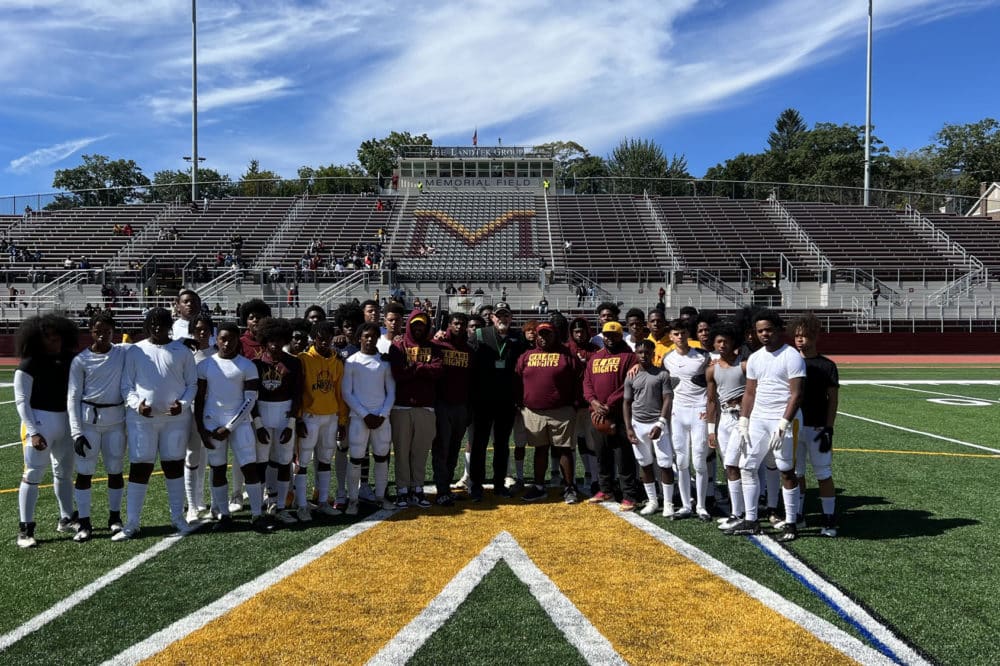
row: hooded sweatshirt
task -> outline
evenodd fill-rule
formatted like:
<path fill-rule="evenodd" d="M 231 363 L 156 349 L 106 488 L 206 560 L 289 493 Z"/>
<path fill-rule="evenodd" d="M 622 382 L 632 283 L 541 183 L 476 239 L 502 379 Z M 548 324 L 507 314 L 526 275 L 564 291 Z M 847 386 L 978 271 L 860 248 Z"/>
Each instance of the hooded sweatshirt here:
<path fill-rule="evenodd" d="M 570 323 L 570 339 L 567 346 L 570 351 L 579 361 L 578 368 L 578 384 L 579 388 L 577 398 L 575 405 L 578 409 L 588 407 L 589 403 L 583 396 L 582 385 L 584 373 L 589 361 L 590 357 L 602 348 L 590 342 L 592 337 L 590 324 L 586 318 L 582 317 L 577 317 Z M 572 338 L 572 332 L 580 321 L 584 327 L 584 341 L 578 345 Z"/>
<path fill-rule="evenodd" d="M 593 354 L 587 362 L 583 384 L 584 396 L 588 403 L 595 399 L 609 407 L 610 413 L 614 418 L 621 418 L 625 378 L 630 368 L 638 362 L 638 358 L 623 340 L 612 351 L 606 347 Z"/>
<path fill-rule="evenodd" d="M 532 411 L 549 410 L 574 405 L 579 396 L 580 369 L 583 365 L 569 349 L 556 341 L 552 348 L 544 351 L 538 348 L 532 349 L 522 354 L 517 361 L 516 374 L 518 380 L 515 385 L 519 396 L 518 402 Z"/>
<path fill-rule="evenodd" d="M 441 350 L 431 341 L 430 320 L 425 312 L 415 309 L 410 313 L 402 339 L 393 343 L 389 351 L 389 360 L 396 383 L 396 397 L 395 406 L 408 408 L 415 407 L 433 408 L 436 395 L 436 386 L 444 371 Z M 419 317 L 427 323 L 424 339 L 418 341 L 412 336 L 412 322 Z"/>
<path fill-rule="evenodd" d="M 466 340 L 460 340 L 451 336 L 450 332 L 446 332 L 445 336 L 436 342 L 442 355 L 443 369 L 442 376 L 438 383 L 438 396 L 440 400 L 449 405 L 458 405 L 468 403 L 472 383 L 473 361 L 473 351 Z"/>

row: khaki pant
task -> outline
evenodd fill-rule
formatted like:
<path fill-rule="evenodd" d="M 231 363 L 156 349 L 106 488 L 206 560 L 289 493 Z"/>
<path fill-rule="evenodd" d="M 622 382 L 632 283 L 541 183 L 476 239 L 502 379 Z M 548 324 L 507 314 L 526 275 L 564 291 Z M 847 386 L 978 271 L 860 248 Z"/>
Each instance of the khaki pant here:
<path fill-rule="evenodd" d="M 395 478 L 397 489 L 405 488 L 409 491 L 415 490 L 422 491 L 425 479 L 426 465 L 436 432 L 436 418 L 433 410 L 421 408 L 398 409 L 393 408 L 389 418 L 391 427 L 395 460 Z"/>

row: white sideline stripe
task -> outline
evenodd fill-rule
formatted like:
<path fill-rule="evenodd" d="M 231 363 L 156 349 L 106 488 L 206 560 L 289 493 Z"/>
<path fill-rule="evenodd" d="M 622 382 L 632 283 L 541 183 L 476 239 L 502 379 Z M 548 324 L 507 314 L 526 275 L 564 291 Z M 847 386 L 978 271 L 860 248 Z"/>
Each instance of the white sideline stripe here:
<path fill-rule="evenodd" d="M 627 664 L 610 643 L 578 609 L 538 567 L 509 532 L 503 531 L 496 535 L 492 541 L 458 573 L 429 605 L 408 624 L 368 662 L 368 666 L 393 666 L 406 663 L 433 634 L 452 616 L 461 604 L 500 560 L 505 560 L 517 577 L 528 586 L 532 594 L 568 641 L 575 647 L 589 664 Z"/>
<path fill-rule="evenodd" d="M 976 400 L 1000 405 L 1000 401 L 988 398 L 976 397 L 947 393 L 936 391 L 929 391 L 920 389 L 912 388 L 906 386 L 887 384 L 873 384 L 873 386 L 878 386 L 884 388 L 889 388 L 925 394 L 970 400 Z"/>
<path fill-rule="evenodd" d="M 781 547 L 769 536 L 750 537 L 756 540 L 759 545 L 824 594 L 842 609 L 859 625 L 868 631 L 892 651 L 904 664 L 930 664 L 908 645 L 897 637 L 863 608 L 834 586 L 823 579 L 787 550 Z"/>
<path fill-rule="evenodd" d="M 11 404 L 15 403 L 15 400 L 9 400 L 7 401 L 0 401 L 0 405 L 4 405 Z"/>
<path fill-rule="evenodd" d="M 0 444 L 0 449 L 7 448 L 20 445 L 23 443 L 19 441 L 8 443 L 1 445 Z"/>
<path fill-rule="evenodd" d="M 619 512 L 615 503 L 604 507 L 613 511 L 622 519 L 651 536 L 703 568 L 728 582 L 773 610 L 787 618 L 829 645 L 862 664 L 895 664 L 890 658 L 834 625 L 782 597 L 768 588 L 729 567 L 706 553 L 661 528 L 652 522 L 632 512 Z M 882 628 L 882 633 L 889 633 L 887 629 Z"/>
<path fill-rule="evenodd" d="M 128 648 L 113 658 L 107 660 L 103 664 L 134 664 L 150 657 L 228 612 L 257 594 L 276 584 L 347 541 L 373 527 L 390 515 L 391 511 L 381 510 L 367 518 L 321 541 L 269 571 L 231 591 L 214 602 L 201 608 Z"/>
<path fill-rule="evenodd" d="M 885 422 L 872 419 L 861 416 L 838 411 L 838 415 L 856 419 L 882 426 L 932 438 L 957 444 L 964 446 L 986 451 L 1000 455 L 1000 450 L 985 446 L 930 433 L 912 429 Z"/>
<path fill-rule="evenodd" d="M 177 535 L 170 535 L 134 557 L 125 562 L 26 622 L 10 632 L 0 637 L 0 651 L 4 650 L 23 638 L 69 611 L 115 581 L 130 573 L 147 561 L 178 543 L 181 537 Z"/>
<path fill-rule="evenodd" d="M 906 386 L 916 386 L 921 385 L 925 386 L 954 385 L 966 386 L 983 385 L 995 386 L 1000 384 L 1000 380 L 983 379 L 973 380 L 950 379 L 930 380 L 885 380 L 869 379 L 867 380 L 841 380 L 840 385 L 883 385 Z"/>

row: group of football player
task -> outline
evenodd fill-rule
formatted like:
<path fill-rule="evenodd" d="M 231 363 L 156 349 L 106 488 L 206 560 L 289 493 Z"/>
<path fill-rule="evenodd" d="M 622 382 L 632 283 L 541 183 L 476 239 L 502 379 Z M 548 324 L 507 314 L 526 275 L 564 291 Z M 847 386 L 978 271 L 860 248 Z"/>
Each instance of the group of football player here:
<path fill-rule="evenodd" d="M 670 322 L 662 304 L 648 312 L 629 309 L 622 324 L 618 304 L 604 303 L 597 308 L 597 334 L 585 316 L 569 320 L 557 311 L 514 328 L 511 308 L 503 301 L 476 314 L 445 313 L 434 321 L 427 311 L 369 300 L 331 320 L 320 306 L 307 307 L 303 319 L 280 319 L 258 298 L 241 305 L 242 324 L 213 321 L 195 291 L 184 289 L 173 309 L 153 308 L 144 315 L 142 341 L 123 342 L 112 315 L 100 312 L 89 322 L 90 344 L 79 353 L 77 324 L 55 313 L 27 318 L 18 330 L 14 388 L 24 454 L 24 473 L 19 490 L 19 547 L 35 547 L 35 507 L 46 468 L 51 466 L 60 517 L 55 528 L 81 543 L 93 539 L 91 488 L 99 457 L 107 475 L 110 536 L 114 542 L 138 538 L 144 502 L 157 458 L 165 481 L 171 524 L 182 535 L 205 525 L 214 530 L 235 530 L 234 514 L 249 508 L 251 528 L 263 533 L 323 516 L 357 516 L 362 502 L 387 511 L 482 501 L 488 489 L 497 499 L 548 500 L 548 485 L 558 485 L 566 504 L 615 502 L 619 510 L 716 522 L 728 534 L 760 534 L 759 503 L 784 540 L 795 539 L 802 528 L 806 462 L 813 466 L 822 507 L 821 535 L 836 536 L 831 456 L 838 387 L 837 366 L 817 351 L 820 323 L 813 315 L 800 316 L 788 329 L 794 346 L 785 343 L 785 325 L 777 312 L 747 308 L 724 320 L 686 307 Z M 424 492 L 427 461 L 432 461 L 433 502 Z M 533 476 L 525 483 L 526 448 L 533 448 Z M 716 487 L 715 470 L 721 459 L 726 485 Z M 393 463 L 395 495 L 388 495 L 390 457 Z M 577 483 L 577 451 L 584 467 L 583 485 Z M 465 473 L 453 479 L 464 453 Z M 492 441 L 492 467 L 487 471 L 487 452 Z"/>

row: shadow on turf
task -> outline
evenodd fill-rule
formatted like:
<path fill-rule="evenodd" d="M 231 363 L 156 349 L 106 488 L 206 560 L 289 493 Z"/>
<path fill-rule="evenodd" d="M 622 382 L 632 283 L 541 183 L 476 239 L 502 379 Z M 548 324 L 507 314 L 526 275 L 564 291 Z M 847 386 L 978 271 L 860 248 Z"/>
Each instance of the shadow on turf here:
<path fill-rule="evenodd" d="M 962 518 L 940 518 L 928 511 L 916 509 L 866 509 L 861 507 L 885 505 L 890 504 L 882 497 L 837 495 L 838 513 L 842 513 L 844 526 L 843 535 L 856 539 L 885 540 L 929 536 L 939 536 L 952 529 L 977 525 L 980 521 Z"/>

